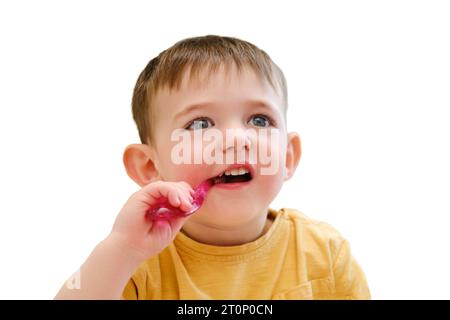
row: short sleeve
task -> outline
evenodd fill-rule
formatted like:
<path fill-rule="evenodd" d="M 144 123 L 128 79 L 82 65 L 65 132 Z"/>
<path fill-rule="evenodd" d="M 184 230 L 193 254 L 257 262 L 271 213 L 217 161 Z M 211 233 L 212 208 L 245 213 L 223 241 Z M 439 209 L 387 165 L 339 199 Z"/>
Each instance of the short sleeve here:
<path fill-rule="evenodd" d="M 371 297 L 367 282 L 365 275 L 357 261 L 354 258 L 351 253 L 350 245 L 347 240 L 343 239 L 336 258 L 333 269 L 335 282 L 336 294 L 336 299 L 365 300 L 370 300 Z"/>
<path fill-rule="evenodd" d="M 130 278 L 123 291 L 121 298 L 123 300 L 137 300 L 138 298 L 138 291 L 137 286 L 133 278 Z"/>

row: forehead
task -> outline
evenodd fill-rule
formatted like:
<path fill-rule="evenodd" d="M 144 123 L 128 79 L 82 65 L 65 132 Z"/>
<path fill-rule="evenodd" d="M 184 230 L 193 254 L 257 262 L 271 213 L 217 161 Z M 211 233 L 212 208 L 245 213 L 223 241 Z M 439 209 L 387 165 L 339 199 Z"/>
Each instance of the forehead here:
<path fill-rule="evenodd" d="M 161 120 L 161 117 L 167 118 L 174 115 L 190 105 L 200 103 L 236 104 L 242 101 L 251 100 L 263 100 L 268 102 L 281 111 L 281 98 L 270 85 L 269 83 L 257 75 L 250 67 L 244 66 L 240 70 L 232 64 L 229 66 L 220 65 L 217 70 L 210 71 L 210 69 L 205 67 L 197 73 L 191 73 L 190 69 L 186 70 L 182 77 L 179 89 L 175 88 L 171 90 L 167 87 L 160 88 L 153 98 L 153 108 L 155 108 L 155 120 Z"/>

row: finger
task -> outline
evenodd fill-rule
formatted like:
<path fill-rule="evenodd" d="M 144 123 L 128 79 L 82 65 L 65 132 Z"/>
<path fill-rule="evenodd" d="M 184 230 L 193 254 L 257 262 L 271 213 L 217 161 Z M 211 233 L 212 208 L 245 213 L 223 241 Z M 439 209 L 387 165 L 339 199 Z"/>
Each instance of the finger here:
<path fill-rule="evenodd" d="M 155 203 L 157 199 L 163 197 L 168 198 L 169 202 L 172 206 L 176 206 L 176 207 L 180 205 L 180 201 L 178 198 L 178 193 L 176 188 L 172 184 L 165 182 L 155 182 L 151 187 L 143 189 L 144 194 L 150 196 L 151 199 L 148 199 L 149 204 L 151 205 Z"/>
<path fill-rule="evenodd" d="M 157 243 L 166 243 L 170 241 L 174 238 L 174 233 L 172 229 L 171 223 L 167 220 L 157 220 L 153 225 L 153 226 L 150 231 L 152 242 Z"/>
<path fill-rule="evenodd" d="M 180 209 L 185 212 L 187 212 L 191 210 L 193 206 L 192 202 L 189 201 L 185 199 L 184 198 L 181 202 Z"/>
<path fill-rule="evenodd" d="M 182 228 L 184 224 L 189 218 L 190 217 L 178 217 L 180 218 L 173 219 L 169 222 L 174 233 L 175 234 Z"/>
<path fill-rule="evenodd" d="M 151 197 L 150 201 L 155 202 L 155 200 L 161 197 L 169 198 L 170 191 L 174 189 L 173 188 L 170 184 L 163 182 L 155 182 L 153 185 L 148 188 L 148 190 L 145 186 L 142 190 L 145 194 L 150 196 Z"/>
<path fill-rule="evenodd" d="M 156 199 L 160 198 L 161 197 L 167 197 L 168 191 L 169 191 L 167 183 L 161 181 L 157 181 L 149 184 L 145 186 L 139 191 L 136 194 L 142 197 L 143 196 L 144 197 L 143 201 L 147 202 L 148 205 L 151 205 L 155 203 Z"/>
<path fill-rule="evenodd" d="M 195 193 L 195 190 L 192 188 L 193 187 L 184 181 L 180 181 L 179 184 L 181 186 L 186 190 L 192 195 Z"/>
<path fill-rule="evenodd" d="M 169 201 L 170 204 L 175 207 L 179 207 L 181 204 L 181 200 L 179 194 L 179 192 L 177 188 L 171 187 L 168 192 L 167 197 Z"/>
<path fill-rule="evenodd" d="M 185 187 L 181 187 L 178 183 L 174 183 L 162 182 L 158 181 L 144 187 L 139 193 L 139 199 L 145 203 L 145 205 L 150 206 L 156 203 L 157 199 L 161 197 L 168 198 L 170 204 L 175 207 L 179 207 L 182 203 L 182 198 L 187 199 L 183 202 L 192 202 L 191 197 L 186 191 Z M 185 210 L 188 206 L 189 205 L 184 205 Z"/>
<path fill-rule="evenodd" d="M 186 212 L 187 211 L 191 210 L 193 203 L 193 198 L 186 190 L 181 187 L 177 187 L 179 188 L 179 197 L 181 201 L 180 209 Z"/>
<path fill-rule="evenodd" d="M 190 189 L 192 189 L 191 185 L 184 181 L 179 181 L 178 184 L 184 187 L 189 190 Z"/>
<path fill-rule="evenodd" d="M 189 201 L 187 202 L 191 202 L 193 201 L 193 197 L 192 196 L 186 188 L 177 184 L 176 186 L 178 189 L 180 193 L 179 194 L 181 197 L 187 200 Z"/>

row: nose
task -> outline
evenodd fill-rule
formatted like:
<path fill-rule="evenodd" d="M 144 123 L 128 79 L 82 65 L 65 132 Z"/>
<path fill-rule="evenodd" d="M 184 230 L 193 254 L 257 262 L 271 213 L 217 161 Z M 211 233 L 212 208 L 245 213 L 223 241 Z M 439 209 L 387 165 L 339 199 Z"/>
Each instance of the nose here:
<path fill-rule="evenodd" d="M 226 130 L 225 139 L 225 148 L 224 152 L 227 153 L 230 149 L 234 149 L 238 152 L 245 151 L 249 151 L 252 144 L 248 131 L 241 128 L 231 128 Z"/>

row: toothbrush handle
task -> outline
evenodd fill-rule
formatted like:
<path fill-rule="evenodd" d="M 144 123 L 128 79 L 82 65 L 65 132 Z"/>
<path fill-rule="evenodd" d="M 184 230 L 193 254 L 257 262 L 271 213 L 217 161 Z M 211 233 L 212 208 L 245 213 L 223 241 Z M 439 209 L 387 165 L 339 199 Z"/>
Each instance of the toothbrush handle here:
<path fill-rule="evenodd" d="M 149 208 L 147 212 L 147 216 L 152 220 L 169 220 L 175 217 L 184 217 L 188 216 L 192 214 L 199 209 L 201 205 L 202 205 L 208 191 L 212 185 L 212 181 L 208 180 L 202 183 L 195 188 L 195 192 L 193 197 L 193 201 L 191 209 L 187 212 L 182 211 L 181 209 L 172 206 L 169 202 L 167 198 L 160 198 L 156 204 Z"/>
<path fill-rule="evenodd" d="M 177 207 L 173 207 L 169 202 L 167 198 L 163 198 L 159 199 L 158 203 L 149 208 L 147 212 L 147 216 L 152 220 L 157 220 L 161 219 L 165 220 L 169 220 L 175 217 L 182 217 L 186 216 L 190 214 L 190 212 L 185 212 L 181 210 Z"/>

